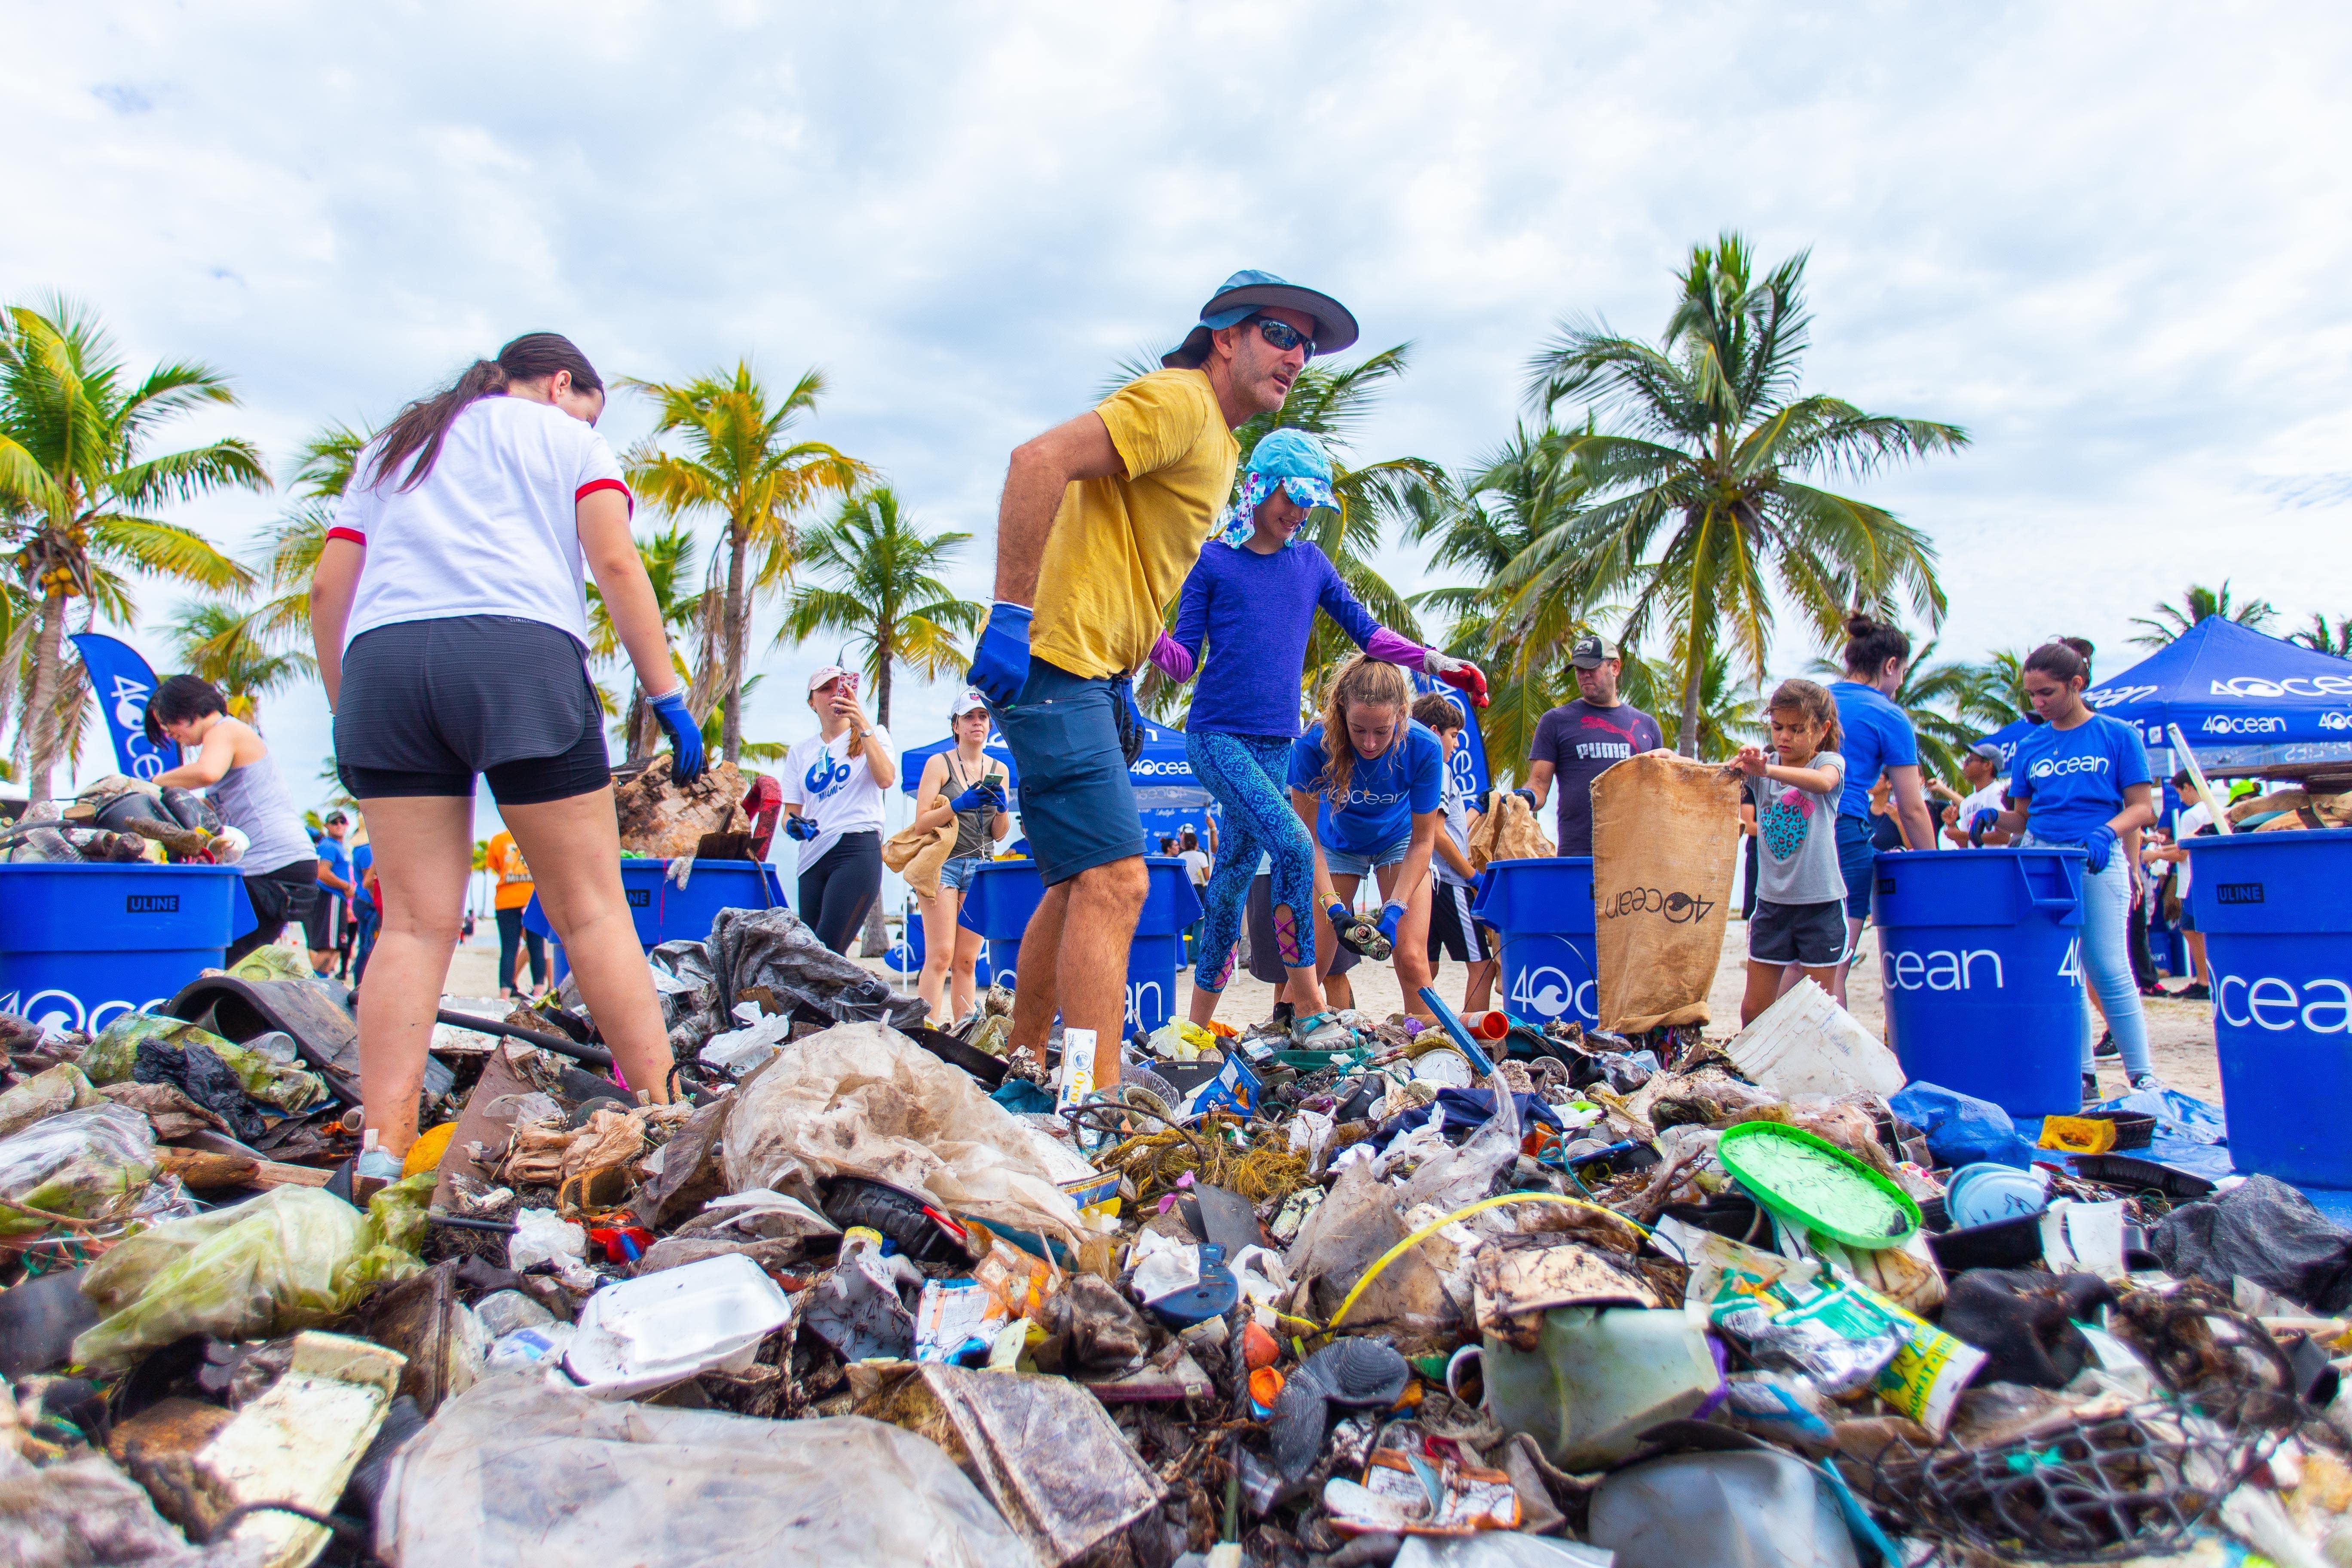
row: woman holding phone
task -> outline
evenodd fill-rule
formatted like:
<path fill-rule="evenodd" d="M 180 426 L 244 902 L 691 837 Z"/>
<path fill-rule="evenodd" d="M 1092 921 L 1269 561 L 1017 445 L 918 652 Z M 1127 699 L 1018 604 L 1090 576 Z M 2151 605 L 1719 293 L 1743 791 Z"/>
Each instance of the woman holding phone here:
<path fill-rule="evenodd" d="M 782 768 L 785 835 L 798 844 L 798 914 L 825 947 L 845 954 L 879 895 L 882 872 L 881 841 L 886 793 L 898 780 L 895 749 L 887 732 L 866 717 L 859 701 L 857 674 L 828 665 L 810 676 L 807 702 L 820 720 L 820 733 L 792 748 Z"/>
<path fill-rule="evenodd" d="M 361 1175 L 394 1175 L 415 1136 L 426 1055 L 471 876 L 475 781 L 485 777 L 507 826 L 534 869 L 539 895 L 626 1085 L 666 1101 L 672 1051 L 620 878 L 620 849 L 601 708 L 584 666 L 589 635 L 582 570 L 593 576 L 650 703 L 673 742 L 673 776 L 689 782 L 703 771 L 702 746 L 630 528 L 633 501 L 612 450 L 593 427 L 605 404 L 604 383 L 578 348 L 557 333 L 528 333 L 472 365 L 447 389 L 408 405 L 361 455 L 314 571 L 310 610 L 319 669 L 332 710 L 339 777 L 361 805 L 374 846 L 383 920 L 358 1005 L 363 1113 L 372 1142 L 358 1165 Z"/>

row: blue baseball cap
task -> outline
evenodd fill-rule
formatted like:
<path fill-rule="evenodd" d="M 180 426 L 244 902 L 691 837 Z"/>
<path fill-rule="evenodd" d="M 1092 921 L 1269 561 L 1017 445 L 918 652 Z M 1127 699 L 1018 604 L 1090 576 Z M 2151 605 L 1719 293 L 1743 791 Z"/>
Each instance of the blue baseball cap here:
<path fill-rule="evenodd" d="M 1270 272 L 1245 268 L 1230 276 L 1202 309 L 1198 324 L 1178 347 L 1161 357 L 1164 368 L 1197 368 L 1207 359 L 1211 332 L 1238 324 L 1269 307 L 1287 309 L 1309 317 L 1314 322 L 1315 353 L 1322 356 L 1352 347 L 1360 333 L 1356 320 L 1343 305 L 1326 294 L 1291 283 Z"/>
<path fill-rule="evenodd" d="M 1297 428 L 1282 427 L 1269 432 L 1254 446 L 1245 471 L 1278 480 L 1288 497 L 1299 506 L 1340 509 L 1331 487 L 1332 464 L 1319 442 L 1312 436 Z"/>

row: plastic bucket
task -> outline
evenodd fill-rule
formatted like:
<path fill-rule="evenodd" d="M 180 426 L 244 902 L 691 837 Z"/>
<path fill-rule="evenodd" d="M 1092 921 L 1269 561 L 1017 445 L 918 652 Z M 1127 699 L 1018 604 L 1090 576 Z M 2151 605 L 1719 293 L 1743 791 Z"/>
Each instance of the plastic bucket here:
<path fill-rule="evenodd" d="M 1201 906 L 1181 858 L 1146 857 L 1150 882 L 1129 954 L 1127 979 L 1127 1025 L 1130 1031 L 1150 1032 L 1173 1016 L 1176 971 L 1181 965 L 1183 931 L 1201 917 Z M 976 868 L 959 921 L 985 937 L 996 982 L 1016 986 L 1022 939 L 1045 891 L 1034 860 L 991 861 Z"/>
<path fill-rule="evenodd" d="M 255 928 L 255 916 L 236 867 L 12 863 L 0 866 L 0 1008 L 53 1028 L 97 1031 L 124 1013 L 150 1010 L 169 1000 L 205 968 L 220 966 L 229 943 Z"/>
<path fill-rule="evenodd" d="M 1599 1022 L 1592 861 L 1590 856 L 1495 860 L 1480 874 L 1472 912 L 1475 920 L 1492 927 L 1498 934 L 1504 1007 L 1511 1015 L 1540 1025 L 1562 1018 L 1596 1028 Z"/>
<path fill-rule="evenodd" d="M 2086 856 L 2081 849 L 1987 848 L 1882 852 L 1876 858 L 1874 921 L 1880 932 L 1882 978 L 1889 1040 L 1909 1080 L 1932 1082 L 1992 1102 L 2017 1117 L 2072 1114 L 2081 1106 L 2080 1062 L 2086 1003 L 2080 955 L 2081 892 Z"/>
<path fill-rule="evenodd" d="M 2214 1022 L 2231 1152 L 2237 1170 L 2326 1188 L 2352 1188 L 2352 1144 L 2343 1137 L 2339 1110 L 2352 1098 L 2352 828 L 2186 838 L 2193 875 L 2189 896 L 2210 967 Z"/>

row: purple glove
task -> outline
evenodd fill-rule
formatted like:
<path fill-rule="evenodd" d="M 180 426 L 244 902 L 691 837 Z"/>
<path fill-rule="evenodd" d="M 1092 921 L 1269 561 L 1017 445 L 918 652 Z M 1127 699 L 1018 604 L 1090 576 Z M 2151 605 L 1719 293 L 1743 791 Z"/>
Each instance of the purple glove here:
<path fill-rule="evenodd" d="M 1193 655 L 1164 630 L 1160 635 L 1149 656 L 1150 661 L 1171 680 L 1180 684 L 1189 680 L 1193 674 L 1195 664 Z"/>
<path fill-rule="evenodd" d="M 1417 670 L 1422 669 L 1430 650 L 1383 626 L 1376 628 L 1365 645 L 1365 651 L 1372 658 Z"/>

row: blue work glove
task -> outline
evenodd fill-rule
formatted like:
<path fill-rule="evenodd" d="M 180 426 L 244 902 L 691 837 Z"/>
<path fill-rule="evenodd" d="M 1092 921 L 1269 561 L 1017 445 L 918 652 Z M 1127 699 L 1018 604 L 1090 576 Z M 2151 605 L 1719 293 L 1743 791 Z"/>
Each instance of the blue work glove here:
<path fill-rule="evenodd" d="M 786 819 L 783 829 L 789 838 L 799 841 L 809 841 L 819 836 L 820 828 L 811 818 L 802 816 L 794 816 Z"/>
<path fill-rule="evenodd" d="M 1399 925 L 1406 911 L 1406 904 L 1391 900 L 1384 903 L 1381 914 L 1377 923 L 1377 930 L 1392 944 L 1397 941 Z"/>
<path fill-rule="evenodd" d="M 700 728 L 692 716 L 688 702 L 688 689 L 683 683 L 666 695 L 647 699 L 656 717 L 670 736 L 673 752 L 672 780 L 680 784 L 693 782 L 705 772 L 705 755 Z"/>
<path fill-rule="evenodd" d="M 2087 870 L 2095 877 L 2106 869 L 2118 841 L 2118 836 L 2111 827 L 2102 825 L 2093 829 L 2083 845 L 2088 854 Z"/>
<path fill-rule="evenodd" d="M 979 808 L 984 805 L 994 803 L 996 796 L 986 780 L 970 785 L 949 803 L 952 811 L 959 814 Z"/>
<path fill-rule="evenodd" d="M 1985 834 L 1996 828 L 2000 815 L 1998 809 L 1987 807 L 1979 809 L 1971 816 L 1968 828 L 1969 837 L 1972 844 L 1980 844 Z"/>
<path fill-rule="evenodd" d="M 1513 790 L 1512 794 L 1525 801 L 1531 812 L 1539 809 L 1539 804 L 1536 795 L 1532 789 L 1523 787 Z"/>
<path fill-rule="evenodd" d="M 981 693 L 993 707 L 1010 707 L 1017 698 L 1028 674 L 1030 657 L 1029 639 L 1033 611 L 1030 607 L 998 600 L 993 604 L 968 673 L 968 684 Z"/>

